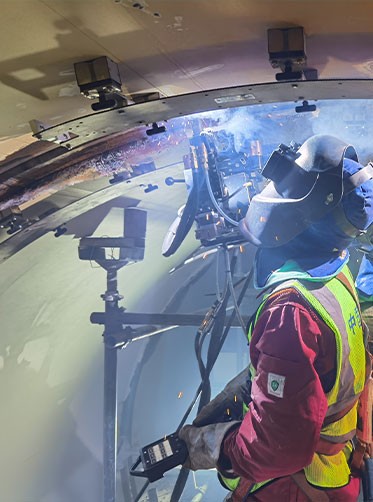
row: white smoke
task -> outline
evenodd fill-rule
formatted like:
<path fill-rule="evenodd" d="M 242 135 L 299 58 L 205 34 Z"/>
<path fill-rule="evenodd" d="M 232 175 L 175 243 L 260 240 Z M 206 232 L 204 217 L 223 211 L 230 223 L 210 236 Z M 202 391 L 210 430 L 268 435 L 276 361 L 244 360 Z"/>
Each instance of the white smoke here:
<path fill-rule="evenodd" d="M 317 107 L 315 112 L 296 113 L 295 108 L 299 103 L 277 103 L 254 105 L 202 113 L 190 116 L 199 120 L 211 130 L 223 130 L 233 134 L 237 151 L 245 141 L 257 139 L 265 146 L 276 148 L 281 143 L 289 144 L 292 140 L 301 144 L 309 137 L 315 134 L 326 134 L 335 136 L 354 146 L 358 152 L 360 162 L 364 164 L 373 159 L 373 143 L 371 139 L 373 128 L 373 105 L 371 100 L 339 100 L 319 101 L 315 103 Z"/>

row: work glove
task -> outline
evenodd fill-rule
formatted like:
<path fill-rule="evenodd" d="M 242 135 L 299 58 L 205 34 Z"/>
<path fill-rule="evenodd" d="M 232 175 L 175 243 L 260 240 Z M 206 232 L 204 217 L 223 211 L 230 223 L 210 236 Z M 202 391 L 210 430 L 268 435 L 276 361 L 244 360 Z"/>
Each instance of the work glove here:
<path fill-rule="evenodd" d="M 199 427 L 220 422 L 225 422 L 235 420 L 242 420 L 243 416 L 243 404 L 249 405 L 251 398 L 251 387 L 250 374 L 248 368 L 246 368 L 230 381 L 225 387 L 214 399 L 204 406 L 193 422 L 194 426 Z"/>
<path fill-rule="evenodd" d="M 219 460 L 222 444 L 225 437 L 229 431 L 239 426 L 243 417 L 243 403 L 248 404 L 251 400 L 251 382 L 248 368 L 246 368 L 230 381 L 220 393 L 209 403 L 204 406 L 193 422 L 193 425 L 186 425 L 179 431 L 178 435 L 186 444 L 188 450 L 189 456 L 183 466 L 192 470 L 207 469 L 216 468 L 220 470 Z"/>
<path fill-rule="evenodd" d="M 211 424 L 201 427 L 197 427 L 190 425 L 186 425 L 179 431 L 178 435 L 186 444 L 188 451 L 188 457 L 182 467 L 192 470 L 219 468 L 219 458 L 223 441 L 228 432 L 234 428 L 239 426 L 240 421 L 232 421 L 230 422 Z"/>

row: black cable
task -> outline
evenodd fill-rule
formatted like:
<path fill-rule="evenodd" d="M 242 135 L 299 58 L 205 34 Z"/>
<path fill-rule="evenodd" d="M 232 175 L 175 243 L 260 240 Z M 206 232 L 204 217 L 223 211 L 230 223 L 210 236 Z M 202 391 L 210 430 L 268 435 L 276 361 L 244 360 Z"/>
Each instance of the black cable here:
<path fill-rule="evenodd" d="M 221 319 L 222 316 L 225 317 L 225 315 L 228 297 L 227 295 L 228 291 L 228 282 L 225 286 L 223 294 L 221 298 L 215 302 L 209 312 L 212 318 L 207 321 L 207 326 L 199 330 L 198 331 L 195 340 L 195 351 L 200 373 L 202 383 L 205 380 L 207 364 L 211 357 L 211 348 L 215 339 L 217 338 L 216 331 L 216 327 L 224 326 L 224 319 Z M 209 332 L 211 333 L 209 348 L 206 365 L 204 363 L 202 357 L 202 349 L 206 337 Z"/>
<path fill-rule="evenodd" d="M 178 427 L 177 432 L 181 428 L 188 416 L 199 396 L 200 398 L 197 414 L 203 406 L 209 402 L 211 394 L 211 389 L 209 383 L 209 374 L 206 373 L 206 367 L 202 358 L 202 349 L 204 341 L 206 338 L 208 331 L 198 330 L 195 339 L 195 351 L 201 377 L 201 383 L 196 394 L 195 399 L 191 404 Z M 171 497 L 170 502 L 175 502 L 179 500 L 183 492 L 191 470 L 181 467 L 175 483 Z M 142 495 L 144 493 L 150 482 L 147 481 L 134 501 L 138 502 Z M 209 343 L 211 344 L 212 337 Z"/>
<path fill-rule="evenodd" d="M 225 309 L 220 309 L 217 316 L 212 329 L 208 352 L 206 366 L 204 365 L 201 357 L 202 343 L 205 338 L 198 333 L 197 336 L 199 339 L 199 346 L 197 352 L 199 356 L 199 365 L 202 379 L 200 387 L 201 387 L 200 398 L 197 413 L 198 414 L 205 405 L 210 401 L 211 397 L 210 371 L 213 365 L 210 360 L 212 352 L 209 348 L 214 344 L 215 338 L 219 336 L 219 331 L 221 332 L 224 325 L 224 319 L 220 319 L 225 316 Z M 183 492 L 191 470 L 182 467 L 176 481 L 170 500 L 170 502 L 178 502 Z M 227 289 L 226 297 L 229 294 Z M 207 367 L 211 368 L 208 372 Z M 215 358 L 216 359 L 218 354 L 217 354 Z"/>
<path fill-rule="evenodd" d="M 170 502 L 177 502 L 179 501 L 181 497 L 188 479 L 190 472 L 190 470 L 184 467 L 181 467 L 181 469 L 176 480 L 173 491 L 171 495 Z"/>
<path fill-rule="evenodd" d="M 240 306 L 248 287 L 249 286 L 252 279 L 254 269 L 252 268 L 248 275 L 242 288 L 239 296 L 237 300 L 237 305 Z M 229 319 L 223 334 L 221 342 L 221 345 L 219 349 L 219 354 L 221 350 L 229 331 L 231 327 L 236 316 L 236 312 L 234 309 Z"/>
<path fill-rule="evenodd" d="M 220 352 L 221 343 L 221 339 L 224 334 L 223 328 L 224 329 L 226 314 L 226 310 L 229 297 L 231 294 L 231 289 L 229 286 L 229 279 L 228 275 L 232 273 L 236 265 L 237 261 L 237 257 L 234 255 L 229 265 L 229 274 L 225 274 L 227 275 L 225 290 L 222 304 L 224 308 L 221 309 L 222 315 L 222 319 L 216 319 L 216 321 L 213 330 L 216 326 L 218 329 L 218 333 L 220 332 L 219 336 L 214 337 L 210 338 L 212 343 L 209 344 L 207 361 L 206 366 L 206 370 L 209 376 Z M 214 342 L 216 337 L 216 343 Z"/>
<path fill-rule="evenodd" d="M 151 481 L 147 480 L 134 500 L 134 502 L 138 502 L 141 498 L 142 496 L 145 492 Z"/>
<path fill-rule="evenodd" d="M 186 204 L 184 208 L 178 225 L 176 229 L 176 232 L 169 247 L 164 251 L 162 252 L 163 256 L 168 257 L 174 254 L 180 246 L 194 223 L 198 208 L 199 204 L 199 192 L 198 187 L 193 186 L 193 187 L 188 197 Z"/>
<path fill-rule="evenodd" d="M 218 348 L 220 344 L 220 340 L 222 336 L 225 323 L 227 305 L 230 294 L 230 290 L 227 291 L 224 297 L 223 307 L 220 311 L 216 318 L 211 334 L 211 339 L 208 348 L 207 358 L 206 365 L 206 378 L 209 383 L 209 377 L 214 364 L 219 354 Z"/>
<path fill-rule="evenodd" d="M 206 365 L 202 364 L 205 369 L 205 377 L 209 378 L 211 372 L 219 354 L 220 353 L 233 322 L 236 315 L 236 310 L 234 309 L 231 314 L 214 352 L 210 351 Z M 170 502 L 178 502 L 184 490 L 190 472 L 191 471 L 182 467 L 177 478 L 171 497 Z M 178 426 L 176 432 L 180 430 L 185 423 L 188 417 L 195 405 L 203 390 L 204 385 L 204 381 L 202 380 L 198 388 L 192 401 L 187 409 Z M 246 278 L 243 286 L 237 299 L 237 305 L 240 306 L 252 279 L 254 269 L 253 266 Z M 195 348 L 197 348 L 199 354 L 201 355 L 203 343 L 207 334 L 207 330 L 204 337 L 200 330 L 197 333 L 195 343 Z M 150 483 L 148 480 L 144 485 L 134 501 L 135 502 L 139 502 L 140 498 L 145 492 Z M 229 297 L 229 290 L 228 287 L 224 294 L 222 300 L 227 296 L 227 302 Z M 232 258 L 231 271 L 233 274 L 235 263 Z M 241 279 L 234 285 L 236 286 L 241 283 L 243 279 Z M 214 325 L 216 325 L 218 320 L 216 317 Z M 225 322 L 219 325 L 224 327 Z M 197 410 L 200 411 L 200 405 Z M 226 308 L 223 309 L 226 313 Z M 201 398 L 199 404 L 201 404 Z"/>
<path fill-rule="evenodd" d="M 176 481 L 170 502 L 178 502 L 183 492 L 190 472 L 188 469 L 182 468 Z M 236 315 L 236 311 L 234 309 L 229 318 L 226 326 L 221 338 L 215 354 L 211 356 L 211 366 L 206 370 L 209 377 L 209 375 L 212 369 L 223 346 L 232 324 Z M 177 431 L 181 429 L 194 406 L 203 389 L 203 381 L 201 381 L 194 398 L 183 417 L 178 427 Z M 248 287 L 252 279 L 253 273 L 253 268 L 252 268 L 245 281 L 237 301 L 238 307 L 241 304 Z"/>
<path fill-rule="evenodd" d="M 226 269 L 228 281 L 228 283 L 232 298 L 235 312 L 242 329 L 243 332 L 246 336 L 246 327 L 238 308 L 236 296 L 233 283 L 232 274 L 230 268 L 229 252 L 227 246 L 224 246 L 223 249 L 224 249 L 224 253 L 226 264 Z"/>
<path fill-rule="evenodd" d="M 184 424 L 185 424 L 186 420 L 194 407 L 197 401 L 202 389 L 202 381 L 197 389 L 197 390 L 193 399 L 185 413 L 176 431 L 179 431 Z M 244 286 L 243 286 L 237 301 L 238 305 L 240 306 L 249 285 L 252 279 L 253 270 L 252 268 L 245 280 Z M 235 311 L 233 311 L 229 318 L 221 340 L 219 347 L 219 354 L 225 341 L 227 335 L 231 327 L 235 317 Z M 237 282 L 242 283 L 242 279 Z"/>
<path fill-rule="evenodd" d="M 238 221 L 234 220 L 228 215 L 226 213 L 220 206 L 215 196 L 214 191 L 212 187 L 210 177 L 207 169 L 205 169 L 205 175 L 206 185 L 209 195 L 211 201 L 217 212 L 229 223 L 234 226 L 238 226 Z M 206 148 L 208 155 L 208 163 L 210 167 L 213 162 L 215 165 L 215 172 L 217 172 L 216 163 L 215 156 L 216 158 L 216 151 L 215 147 L 213 152 L 211 149 L 211 145 L 207 139 L 207 135 L 204 133 L 200 133 Z"/>
<path fill-rule="evenodd" d="M 205 182 L 204 178 L 196 168 L 192 169 L 193 185 L 189 195 L 174 236 L 172 241 L 167 250 L 163 252 L 163 256 L 168 257 L 174 254 L 183 242 L 191 228 L 195 220 L 199 208 L 200 194 L 202 188 Z"/>
<path fill-rule="evenodd" d="M 202 382 L 205 377 L 206 369 L 206 368 L 202 359 L 202 349 L 205 338 L 206 338 L 207 332 L 203 332 L 205 333 L 197 333 L 197 334 L 195 338 L 195 352 L 198 365 Z"/>
<path fill-rule="evenodd" d="M 220 352 L 218 348 L 221 344 L 221 339 L 225 322 L 227 304 L 230 294 L 230 290 L 228 284 L 228 279 L 226 281 L 222 298 L 215 306 L 213 312 L 217 308 L 217 313 L 214 319 L 210 336 L 210 341 L 208 349 L 206 365 L 202 362 L 202 347 L 205 337 L 198 331 L 196 337 L 197 341 L 195 345 L 197 348 L 196 352 L 201 375 L 201 383 L 199 387 L 200 391 L 200 398 L 197 413 L 198 414 L 201 410 L 211 399 L 211 393 L 210 374 Z M 170 500 L 170 502 L 178 502 L 183 492 L 189 476 L 190 471 L 182 467 L 175 484 Z M 235 255 L 230 264 L 230 270 L 233 271 L 237 261 Z"/>

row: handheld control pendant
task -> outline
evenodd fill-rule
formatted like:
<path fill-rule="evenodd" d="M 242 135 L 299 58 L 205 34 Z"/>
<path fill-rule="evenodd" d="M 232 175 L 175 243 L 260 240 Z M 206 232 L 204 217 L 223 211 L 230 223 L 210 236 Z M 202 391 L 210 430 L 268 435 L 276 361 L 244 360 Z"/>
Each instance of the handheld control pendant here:
<path fill-rule="evenodd" d="M 178 437 L 176 432 L 165 437 L 142 448 L 140 452 L 140 455 L 130 470 L 130 475 L 141 477 L 146 477 L 151 483 L 163 477 L 163 474 L 167 471 L 179 465 L 184 463 L 187 458 L 188 454 L 187 448 L 185 442 Z M 144 470 L 135 470 L 141 462 Z"/>

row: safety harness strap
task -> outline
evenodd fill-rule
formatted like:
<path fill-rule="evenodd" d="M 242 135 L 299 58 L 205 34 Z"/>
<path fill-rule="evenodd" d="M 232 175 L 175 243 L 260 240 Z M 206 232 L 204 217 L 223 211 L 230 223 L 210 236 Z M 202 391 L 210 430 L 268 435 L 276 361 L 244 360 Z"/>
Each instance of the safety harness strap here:
<path fill-rule="evenodd" d="M 327 493 L 310 485 L 307 481 L 303 471 L 300 471 L 290 476 L 294 482 L 307 498 L 309 502 L 329 502 L 330 499 Z M 229 500 L 229 502 L 247 502 L 250 500 L 251 492 L 253 484 L 241 477 L 239 484 L 235 490 L 230 495 L 226 500 Z"/>
<path fill-rule="evenodd" d="M 367 445 L 358 440 L 355 445 L 354 448 L 350 465 L 351 472 L 354 476 L 359 477 L 361 477 L 362 469 L 363 466 L 365 453 L 367 452 Z"/>
<path fill-rule="evenodd" d="M 299 471 L 291 476 L 294 481 L 298 486 L 303 493 L 307 496 L 310 502 L 328 502 L 330 499 L 326 492 L 316 488 L 309 484 L 305 476 L 304 471 Z"/>
<path fill-rule="evenodd" d="M 360 303 L 356 293 L 356 291 L 352 286 L 350 282 L 346 276 L 343 272 L 340 272 L 336 277 L 346 288 L 354 299 L 360 312 L 361 312 L 360 307 Z"/>
<path fill-rule="evenodd" d="M 316 446 L 315 451 L 317 453 L 325 455 L 335 455 L 342 451 L 346 445 L 346 442 L 342 443 L 333 443 L 331 442 L 326 439 L 320 437 Z"/>

